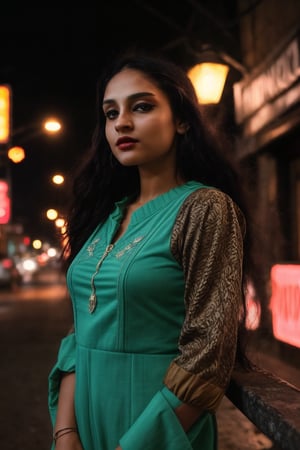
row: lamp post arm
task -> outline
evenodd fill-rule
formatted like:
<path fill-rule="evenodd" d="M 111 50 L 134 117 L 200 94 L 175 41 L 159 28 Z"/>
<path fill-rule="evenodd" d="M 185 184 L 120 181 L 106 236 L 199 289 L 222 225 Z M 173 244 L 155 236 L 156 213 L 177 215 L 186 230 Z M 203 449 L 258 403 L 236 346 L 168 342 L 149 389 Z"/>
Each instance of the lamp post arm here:
<path fill-rule="evenodd" d="M 244 65 L 226 53 L 224 52 L 217 52 L 224 61 L 244 75 L 250 74 L 249 73 L 249 69 Z"/>

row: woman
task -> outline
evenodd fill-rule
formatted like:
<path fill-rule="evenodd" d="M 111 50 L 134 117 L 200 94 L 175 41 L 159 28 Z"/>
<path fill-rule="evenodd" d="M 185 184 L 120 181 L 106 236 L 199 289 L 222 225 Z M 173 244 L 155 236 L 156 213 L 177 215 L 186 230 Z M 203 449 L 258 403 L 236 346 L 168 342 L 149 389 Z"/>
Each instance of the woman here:
<path fill-rule="evenodd" d="M 68 221 L 67 280 L 74 311 L 74 330 L 62 340 L 57 361 L 49 376 L 49 406 L 54 429 L 54 445 L 56 450 L 162 450 L 215 449 L 217 445 L 216 423 L 214 414 L 224 395 L 235 363 L 242 358 L 239 335 L 243 315 L 244 245 L 245 221 L 236 197 L 239 190 L 233 170 L 220 156 L 207 136 L 194 89 L 183 70 L 160 58 L 130 56 L 116 62 L 98 85 L 98 118 L 90 153 L 75 181 L 73 207 Z"/>

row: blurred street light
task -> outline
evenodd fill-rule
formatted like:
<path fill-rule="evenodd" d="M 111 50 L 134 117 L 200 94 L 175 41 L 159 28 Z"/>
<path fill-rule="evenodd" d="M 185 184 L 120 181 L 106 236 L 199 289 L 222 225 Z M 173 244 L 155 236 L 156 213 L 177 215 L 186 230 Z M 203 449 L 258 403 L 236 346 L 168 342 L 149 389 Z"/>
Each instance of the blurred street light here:
<path fill-rule="evenodd" d="M 37 122 L 22 126 L 13 130 L 12 132 L 11 139 L 14 140 L 21 139 L 19 140 L 25 141 L 34 137 L 41 135 L 45 132 L 49 134 L 55 134 L 61 130 L 62 128 L 61 122 L 57 119 L 53 118 L 47 118 L 41 122 Z"/>
<path fill-rule="evenodd" d="M 13 146 L 8 150 L 7 155 L 10 160 L 15 163 L 18 163 L 24 160 L 25 156 L 25 152 L 23 148 L 19 146 Z"/>
<path fill-rule="evenodd" d="M 47 119 L 44 123 L 44 129 L 49 132 L 51 133 L 55 133 L 61 130 L 61 124 L 57 119 L 53 118 L 49 119 Z"/>
<path fill-rule="evenodd" d="M 49 209 L 46 211 L 46 215 L 49 220 L 53 221 L 57 219 L 58 215 L 58 213 L 56 209 Z"/>
<path fill-rule="evenodd" d="M 55 174 L 52 178 L 52 182 L 57 185 L 60 185 L 64 183 L 64 176 L 61 174 Z"/>
<path fill-rule="evenodd" d="M 60 246 L 63 246 L 63 237 L 66 231 L 66 221 L 64 218 L 64 211 L 66 205 L 64 201 L 65 191 L 61 192 L 61 188 L 65 182 L 65 178 L 61 173 L 57 173 L 52 175 L 51 179 L 52 183 L 56 185 L 60 192 L 61 195 L 56 195 L 56 201 L 55 205 L 58 209 L 47 211 L 47 215 L 48 219 L 53 221 L 56 228 L 56 234 L 60 242 Z M 57 190 L 56 193 L 57 194 Z"/>
<path fill-rule="evenodd" d="M 34 239 L 36 240 L 33 240 L 32 245 L 33 248 L 38 250 L 42 248 L 42 241 L 38 239 Z"/>
<path fill-rule="evenodd" d="M 61 130 L 62 126 L 60 122 L 57 119 L 51 118 L 45 120 L 42 125 L 40 123 L 38 126 L 34 125 L 25 126 L 18 129 L 13 132 L 12 136 L 12 140 L 19 140 L 23 141 L 28 139 L 33 138 L 45 132 L 48 134 L 55 134 Z M 24 148 L 18 145 L 13 145 L 12 147 L 8 148 L 7 155 L 10 160 L 15 163 L 18 163 L 24 160 L 26 155 Z"/>
<path fill-rule="evenodd" d="M 23 147 L 23 143 L 47 133 L 53 135 L 58 133 L 62 129 L 62 125 L 56 118 L 52 117 L 45 120 L 35 121 L 17 128 L 13 127 L 12 100 L 12 90 L 9 84 L 0 84 L 0 248 L 3 253 L 13 252 L 17 248 L 21 248 L 18 241 L 19 237 L 23 232 L 23 228 L 21 224 L 17 224 L 11 223 L 12 219 L 11 215 L 12 207 L 12 167 L 10 162 L 17 164 L 24 160 L 25 156 L 25 151 Z M 49 212 L 47 216 L 50 220 L 54 220 L 58 217 L 58 213 L 54 210 Z M 17 226 L 21 226 L 21 230 L 17 232 Z"/>
<path fill-rule="evenodd" d="M 65 225 L 65 219 L 64 219 L 60 217 L 59 217 L 55 220 L 55 224 L 57 228 L 63 228 Z"/>

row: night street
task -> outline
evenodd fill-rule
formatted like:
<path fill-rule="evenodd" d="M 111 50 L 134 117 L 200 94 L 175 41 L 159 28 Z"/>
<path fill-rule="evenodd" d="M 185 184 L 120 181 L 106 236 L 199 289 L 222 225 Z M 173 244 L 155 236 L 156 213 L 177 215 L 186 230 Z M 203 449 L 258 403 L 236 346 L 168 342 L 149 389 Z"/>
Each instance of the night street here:
<path fill-rule="evenodd" d="M 177 412 L 180 424 L 167 401 L 151 402 L 129 432 L 124 433 L 163 377 L 166 357 L 171 359 L 178 339 L 182 352 L 166 373 L 165 384 L 190 405 L 212 411 L 222 398 L 216 414 L 219 441 L 216 450 L 300 450 L 300 0 L 189 0 L 168 2 L 156 0 L 103 0 L 100 4 L 85 2 L 68 4 L 4 2 L 1 9 L 0 122 L 0 450 L 52 450 L 53 432 L 48 406 L 48 376 L 56 362 L 60 344 L 72 325 L 72 305 L 63 273 L 58 269 L 62 257 L 67 266 L 77 257 L 70 279 L 75 296 L 87 303 L 85 311 L 76 303 L 80 331 L 77 336 L 76 418 L 86 450 L 114 450 L 120 435 L 123 450 L 149 450 L 170 447 L 196 447 L 198 428 L 189 429 L 198 410 L 184 406 Z M 69 402 L 72 398 L 73 376 L 66 380 L 66 395 L 61 395 L 63 419 L 57 419 L 54 440 L 77 431 Z M 68 341 L 60 353 L 62 370 L 72 370 L 73 354 Z M 168 411 L 167 423 L 174 424 L 174 433 L 165 425 L 159 430 L 160 411 Z M 240 366 L 228 374 L 235 356 Z M 180 427 L 190 430 L 190 445 Z M 239 313 L 245 313 L 245 323 L 239 325 Z M 204 426 L 207 441 L 213 440 Z M 240 297 L 241 283 L 243 287 L 243 306 Z M 85 316 L 98 310 L 91 320 Z"/>
<path fill-rule="evenodd" d="M 0 442 L 2 450 L 49 450 L 51 443 L 51 429 L 47 406 L 47 377 L 54 361 L 61 337 L 66 333 L 71 322 L 71 312 L 63 279 L 56 273 L 45 273 L 38 284 L 18 287 L 11 291 L 5 290 L 0 290 L 0 352 L 2 367 L 0 372 L 1 396 Z M 225 398 L 218 413 L 219 432 L 220 440 L 219 450 L 235 450 L 268 449 L 274 448 L 269 440 L 263 435 Z M 275 364 L 278 372 L 285 371 L 284 375 L 288 377 L 291 383 L 295 383 L 299 378 L 299 371 L 283 365 L 270 357 L 263 356 L 265 366 L 269 365 L 270 369 Z"/>
<path fill-rule="evenodd" d="M 47 376 L 55 358 L 60 339 L 67 331 L 69 320 L 69 304 L 66 298 L 64 285 L 54 283 L 59 278 L 54 276 L 49 281 L 37 286 L 23 286 L 12 291 L 0 291 L 0 349 L 2 368 L 0 372 L 1 392 L 1 408 L 0 441 L 2 450 L 36 450 L 45 450 L 50 449 L 52 431 L 50 425 L 47 407 Z"/>

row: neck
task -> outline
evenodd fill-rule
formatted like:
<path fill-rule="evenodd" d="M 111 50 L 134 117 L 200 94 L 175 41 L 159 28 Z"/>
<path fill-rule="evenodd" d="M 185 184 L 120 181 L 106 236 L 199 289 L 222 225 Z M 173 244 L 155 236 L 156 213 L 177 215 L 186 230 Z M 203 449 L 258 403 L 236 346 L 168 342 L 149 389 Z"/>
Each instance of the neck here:
<path fill-rule="evenodd" d="M 140 191 L 134 202 L 135 204 L 140 205 L 144 204 L 158 196 L 165 193 L 174 188 L 183 184 L 185 181 L 180 178 L 175 178 L 165 179 L 162 177 L 158 177 L 157 179 L 145 180 L 146 179 L 141 180 L 141 186 Z"/>

